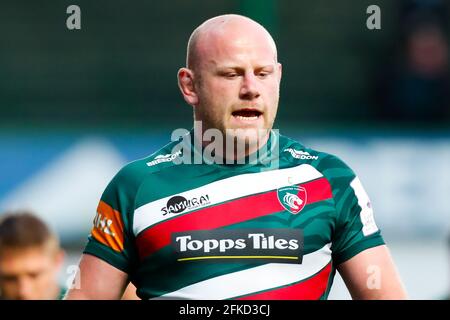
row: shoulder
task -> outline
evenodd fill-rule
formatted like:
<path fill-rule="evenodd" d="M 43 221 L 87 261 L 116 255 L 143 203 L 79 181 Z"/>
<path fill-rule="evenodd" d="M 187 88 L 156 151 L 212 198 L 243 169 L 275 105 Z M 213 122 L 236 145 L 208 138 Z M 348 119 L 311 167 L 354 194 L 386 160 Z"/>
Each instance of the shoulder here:
<path fill-rule="evenodd" d="M 178 141 L 172 141 L 150 155 L 130 162 L 121 168 L 113 178 L 108 187 L 116 189 L 118 188 L 137 189 L 144 180 L 150 178 L 155 173 L 176 165 L 174 161 L 177 158 L 181 155 L 179 151 L 174 151 L 175 147 L 178 143 Z"/>
<path fill-rule="evenodd" d="M 294 139 L 280 135 L 280 159 L 297 164 L 307 164 L 313 167 L 322 174 L 328 178 L 332 178 L 341 175 L 345 175 L 354 176 L 353 170 L 338 156 L 322 151 L 320 151 L 304 145 Z"/>

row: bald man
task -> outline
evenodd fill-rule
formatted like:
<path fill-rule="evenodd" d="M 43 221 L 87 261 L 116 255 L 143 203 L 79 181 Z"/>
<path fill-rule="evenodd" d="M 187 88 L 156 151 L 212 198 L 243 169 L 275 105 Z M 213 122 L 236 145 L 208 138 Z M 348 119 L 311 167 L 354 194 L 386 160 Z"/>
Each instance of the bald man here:
<path fill-rule="evenodd" d="M 186 66 L 178 71 L 178 84 L 185 101 L 193 107 L 194 125 L 192 130 L 177 130 L 171 142 L 149 157 L 131 163 L 122 168 L 109 184 L 101 197 L 91 234 L 80 263 L 80 288 L 71 290 L 68 299 L 119 299 L 129 280 L 136 286 L 138 296 L 143 299 L 327 299 L 336 270 L 340 272 L 354 299 L 403 299 L 406 295 L 389 253 L 374 219 L 369 199 L 357 177 L 347 165 L 335 156 L 310 149 L 282 135 L 272 127 L 277 113 L 282 66 L 278 61 L 276 45 L 268 32 L 254 20 L 238 15 L 224 15 L 207 20 L 192 33 L 188 44 Z"/>

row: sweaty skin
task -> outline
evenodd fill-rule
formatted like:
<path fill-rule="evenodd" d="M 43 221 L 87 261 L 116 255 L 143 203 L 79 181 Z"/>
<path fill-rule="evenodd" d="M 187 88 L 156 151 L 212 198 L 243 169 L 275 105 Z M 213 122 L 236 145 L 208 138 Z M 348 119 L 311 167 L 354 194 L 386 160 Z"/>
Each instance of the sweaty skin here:
<path fill-rule="evenodd" d="M 179 83 L 180 88 L 186 102 L 194 107 L 194 120 L 202 122 L 203 133 L 206 129 L 214 128 L 220 130 L 224 136 L 233 134 L 239 139 L 246 139 L 249 149 L 246 155 L 255 151 L 266 142 L 274 122 L 278 106 L 281 75 L 281 65 L 277 60 L 277 52 L 275 44 L 271 36 L 262 26 L 250 19 L 236 15 L 227 15 L 209 19 L 193 32 L 188 45 L 187 68 L 181 68 L 178 73 Z M 240 128 L 241 132 L 233 131 Z"/>

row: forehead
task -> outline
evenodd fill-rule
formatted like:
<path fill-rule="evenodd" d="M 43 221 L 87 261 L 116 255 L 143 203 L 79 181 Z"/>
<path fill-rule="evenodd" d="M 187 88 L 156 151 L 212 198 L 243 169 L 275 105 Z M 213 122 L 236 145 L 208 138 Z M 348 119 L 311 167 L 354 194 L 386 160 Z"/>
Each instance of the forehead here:
<path fill-rule="evenodd" d="M 3 251 L 0 256 L 0 272 L 16 272 L 28 270 L 31 270 L 38 267 L 42 267 L 50 264 L 53 260 L 53 256 L 47 248 L 43 248 L 39 247 L 40 248 L 18 249 L 8 249 Z"/>
<path fill-rule="evenodd" d="M 249 30 L 234 28 L 235 29 L 213 31 L 206 34 L 199 40 L 197 49 L 200 64 L 215 65 L 227 65 L 232 64 L 236 65 L 252 63 L 252 64 L 265 65 L 275 64 L 276 60 L 276 50 L 269 36 L 260 30 Z"/>

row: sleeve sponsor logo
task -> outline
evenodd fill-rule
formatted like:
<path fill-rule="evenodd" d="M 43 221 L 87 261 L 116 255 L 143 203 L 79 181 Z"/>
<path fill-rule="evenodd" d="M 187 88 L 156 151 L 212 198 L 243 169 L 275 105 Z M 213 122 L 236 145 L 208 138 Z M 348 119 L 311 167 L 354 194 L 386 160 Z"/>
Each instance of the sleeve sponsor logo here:
<path fill-rule="evenodd" d="M 97 209 L 97 213 L 94 219 L 93 224 L 93 228 L 91 232 L 93 238 L 105 245 L 109 247 L 115 251 L 119 252 L 123 251 L 124 247 L 123 242 L 123 225 L 120 213 L 104 202 L 100 201 Z"/>
<path fill-rule="evenodd" d="M 277 229 L 243 229 L 229 230 L 225 229 L 213 230 L 206 230 L 187 232 L 173 233 L 171 239 L 173 248 L 176 253 L 177 261 L 190 261 L 197 260 L 218 261 L 222 262 L 227 261 L 232 262 L 241 261 L 257 261 L 301 264 L 302 260 L 304 243 L 303 238 L 303 230 L 298 229 L 281 228 Z"/>
<path fill-rule="evenodd" d="M 363 227 L 362 229 L 364 236 L 368 236 L 378 231 L 378 228 L 375 221 L 374 217 L 373 210 L 369 197 L 366 192 L 361 182 L 357 176 L 353 180 L 350 185 L 353 189 L 358 201 L 358 205 L 361 207 L 360 218 Z"/>
<path fill-rule="evenodd" d="M 115 233 L 111 231 L 112 226 L 113 222 L 112 220 L 102 216 L 102 214 L 97 212 L 97 214 L 94 219 L 93 224 L 94 222 L 94 228 L 96 228 L 104 233 L 113 237 L 115 236 Z"/>
<path fill-rule="evenodd" d="M 293 214 L 297 214 L 303 209 L 307 202 L 307 196 L 306 189 L 302 187 L 298 186 L 290 186 L 286 187 L 278 188 L 277 193 L 278 199 L 281 205 L 287 210 Z"/>
<path fill-rule="evenodd" d="M 160 209 L 164 216 L 170 213 L 175 214 L 181 213 L 187 209 L 191 210 L 194 209 L 205 206 L 210 204 L 209 196 L 210 195 L 206 194 L 199 197 L 193 197 L 189 199 L 178 195 L 170 198 L 168 201 L 166 206 Z"/>

